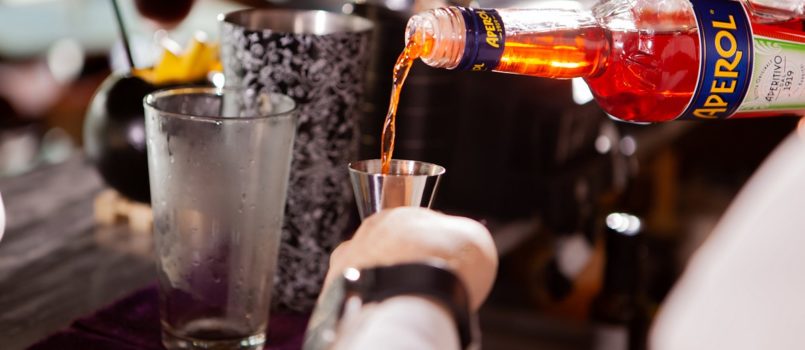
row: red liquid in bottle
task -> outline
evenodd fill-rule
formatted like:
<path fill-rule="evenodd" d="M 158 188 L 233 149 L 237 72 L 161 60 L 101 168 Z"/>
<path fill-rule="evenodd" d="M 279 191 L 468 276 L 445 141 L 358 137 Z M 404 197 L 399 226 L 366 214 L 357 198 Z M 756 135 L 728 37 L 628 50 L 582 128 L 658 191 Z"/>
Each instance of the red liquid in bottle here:
<path fill-rule="evenodd" d="M 613 45 L 607 66 L 599 75 L 586 79 L 596 98 L 597 103 L 608 113 L 622 120 L 648 122 L 654 122 L 672 120 L 679 116 L 687 106 L 695 89 L 699 67 L 699 38 L 695 29 L 685 32 L 657 33 L 651 34 L 636 32 L 611 32 Z"/>
<path fill-rule="evenodd" d="M 683 32 L 671 32 L 607 31 L 599 27 L 592 27 L 568 30 L 528 33 L 517 33 L 506 38 L 506 45 L 496 71 L 553 78 L 569 78 L 583 76 L 593 92 L 599 105 L 608 113 L 622 120 L 645 122 L 666 121 L 678 117 L 685 109 L 694 91 L 699 71 L 699 42 L 697 30 L 693 29 Z M 667 19 L 672 22 L 675 17 L 671 16 Z"/>

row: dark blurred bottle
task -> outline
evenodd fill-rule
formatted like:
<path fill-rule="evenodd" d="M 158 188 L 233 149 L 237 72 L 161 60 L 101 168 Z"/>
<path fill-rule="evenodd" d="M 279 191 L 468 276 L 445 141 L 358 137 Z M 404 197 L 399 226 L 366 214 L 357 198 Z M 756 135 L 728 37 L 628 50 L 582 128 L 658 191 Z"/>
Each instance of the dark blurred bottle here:
<path fill-rule="evenodd" d="M 88 109 L 84 125 L 85 152 L 88 158 L 96 167 L 106 183 L 128 198 L 144 203 L 150 203 L 150 192 L 147 163 L 144 110 L 142 101 L 145 95 L 159 88 L 136 76 L 123 76 L 111 74 L 98 89 Z"/>
<path fill-rule="evenodd" d="M 646 335 L 651 318 L 649 304 L 645 294 L 642 272 L 643 264 L 646 255 L 641 236 L 641 220 L 635 216 L 622 213 L 614 213 L 607 216 L 604 239 L 606 255 L 603 286 L 591 306 L 591 320 L 593 328 L 593 350 L 639 350 L 646 349 Z"/>
<path fill-rule="evenodd" d="M 143 0 L 136 0 L 135 3 L 137 9 L 140 14 L 156 23 L 161 27 L 170 28 L 174 27 L 180 23 L 189 13 L 194 3 L 194 0 Z"/>

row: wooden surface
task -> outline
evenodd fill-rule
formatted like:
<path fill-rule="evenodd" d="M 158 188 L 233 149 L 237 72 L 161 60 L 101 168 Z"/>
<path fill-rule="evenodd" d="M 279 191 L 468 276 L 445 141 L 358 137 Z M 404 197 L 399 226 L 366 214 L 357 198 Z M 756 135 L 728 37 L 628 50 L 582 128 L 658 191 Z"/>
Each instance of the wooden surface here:
<path fill-rule="evenodd" d="M 1 348 L 5 350 L 23 349 L 53 332 L 68 325 L 73 319 L 92 312 L 122 296 L 155 280 L 155 268 L 151 260 L 152 242 L 150 233 L 134 233 L 124 225 L 105 227 L 95 224 L 93 217 L 93 202 L 96 194 L 103 189 L 102 181 L 91 166 L 80 157 L 76 157 L 62 164 L 44 167 L 24 175 L 0 180 L 0 189 L 6 206 L 7 222 L 6 232 L 0 244 L 0 332 Z"/>

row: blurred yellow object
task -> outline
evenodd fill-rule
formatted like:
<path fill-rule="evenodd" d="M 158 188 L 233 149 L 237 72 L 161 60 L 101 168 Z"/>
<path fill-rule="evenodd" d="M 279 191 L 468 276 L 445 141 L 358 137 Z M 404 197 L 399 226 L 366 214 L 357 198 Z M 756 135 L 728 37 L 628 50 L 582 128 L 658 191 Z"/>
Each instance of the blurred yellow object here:
<path fill-rule="evenodd" d="M 207 43 L 204 35 L 195 35 L 183 53 L 178 51 L 174 42 L 163 42 L 163 53 L 159 62 L 151 68 L 134 69 L 133 74 L 155 85 L 175 84 L 195 82 L 201 81 L 207 77 L 208 73 L 215 71 L 220 71 L 221 66 L 218 57 L 218 43 Z"/>

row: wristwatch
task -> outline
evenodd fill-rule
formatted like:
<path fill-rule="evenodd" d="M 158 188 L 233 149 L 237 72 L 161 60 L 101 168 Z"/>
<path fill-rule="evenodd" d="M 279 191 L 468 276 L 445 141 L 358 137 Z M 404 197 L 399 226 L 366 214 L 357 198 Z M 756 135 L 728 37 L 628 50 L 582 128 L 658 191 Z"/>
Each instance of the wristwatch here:
<path fill-rule="evenodd" d="M 343 315 L 346 301 L 356 296 L 364 304 L 381 301 L 395 296 L 408 295 L 424 296 L 443 304 L 450 312 L 457 326 L 461 348 L 466 350 L 477 348 L 478 331 L 477 320 L 470 311 L 467 291 L 459 278 L 441 261 L 428 261 L 428 262 L 400 264 L 359 269 L 349 267 L 337 278 L 331 284 L 325 292 L 311 317 L 305 337 L 303 350 L 328 350 L 336 338 L 338 325 Z"/>

